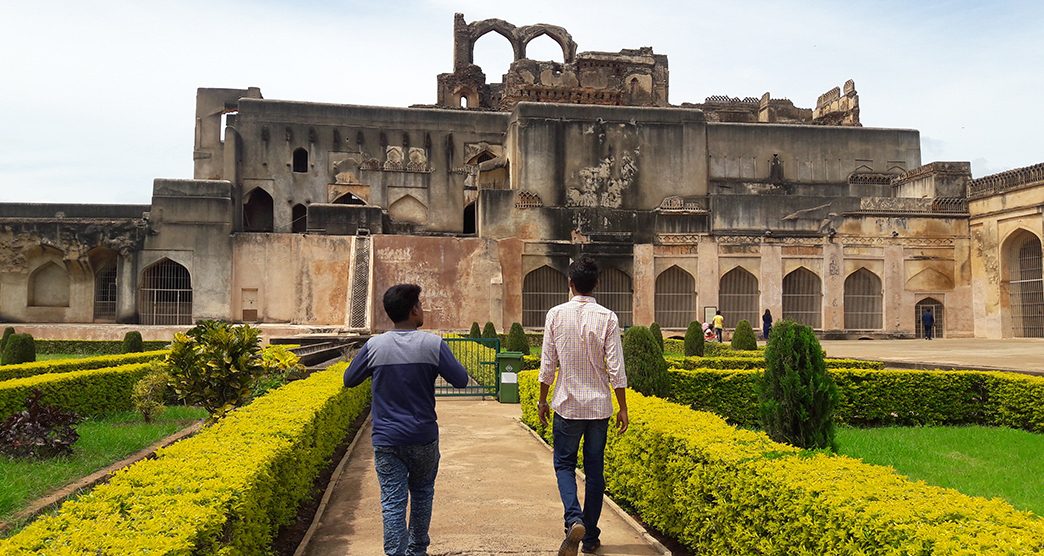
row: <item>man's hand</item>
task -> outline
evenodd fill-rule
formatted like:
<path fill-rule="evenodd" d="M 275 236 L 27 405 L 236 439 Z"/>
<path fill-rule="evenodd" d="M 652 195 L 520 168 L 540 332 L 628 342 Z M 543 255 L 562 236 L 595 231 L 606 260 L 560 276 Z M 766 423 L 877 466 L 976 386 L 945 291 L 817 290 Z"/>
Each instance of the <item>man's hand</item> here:
<path fill-rule="evenodd" d="M 620 409 L 617 413 L 616 419 L 620 434 L 624 433 L 628 428 L 629 422 L 629 418 L 628 413 L 626 409 Z"/>
<path fill-rule="evenodd" d="M 542 400 L 538 402 L 538 413 L 540 421 L 542 425 L 547 426 L 550 414 L 550 410 L 549 406 L 546 401 Z"/>

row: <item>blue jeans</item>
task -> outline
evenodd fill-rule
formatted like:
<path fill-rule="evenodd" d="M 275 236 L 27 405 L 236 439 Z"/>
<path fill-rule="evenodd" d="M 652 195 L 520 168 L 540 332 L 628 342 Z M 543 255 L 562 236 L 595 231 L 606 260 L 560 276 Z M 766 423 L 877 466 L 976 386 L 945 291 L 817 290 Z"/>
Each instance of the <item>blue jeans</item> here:
<path fill-rule="evenodd" d="M 401 556 L 421 556 L 426 554 L 430 541 L 429 532 L 435 483 L 440 457 L 438 439 L 426 445 L 394 446 L 375 446 L 375 466 L 381 490 L 381 501 L 384 529 L 384 550 L 386 555 Z M 408 499 L 410 503 L 410 515 L 408 528 L 405 515 Z"/>
<path fill-rule="evenodd" d="M 603 503 L 605 485 L 604 474 L 604 457 L 609 419 L 581 420 L 564 418 L 555 413 L 553 425 L 554 453 L 554 466 L 560 495 L 564 508 L 564 521 L 566 529 L 573 523 L 579 521 L 586 527 L 585 542 L 592 542 L 599 538 L 600 531 L 598 525 Z M 582 510 L 577 497 L 575 468 L 576 469 L 581 438 L 584 438 L 583 457 L 586 482 L 584 506 Z"/>

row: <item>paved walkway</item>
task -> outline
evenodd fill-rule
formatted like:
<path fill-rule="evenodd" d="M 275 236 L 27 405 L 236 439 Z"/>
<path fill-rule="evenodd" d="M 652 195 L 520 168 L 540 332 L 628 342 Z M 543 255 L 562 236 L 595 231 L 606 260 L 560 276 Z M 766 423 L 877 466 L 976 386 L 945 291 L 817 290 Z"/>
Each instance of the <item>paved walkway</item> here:
<path fill-rule="evenodd" d="M 966 369 L 997 369 L 1025 371 L 1044 375 L 1044 339 L 1032 339 L 1024 338 L 999 340 L 964 338 L 960 339 L 910 340 L 826 340 L 821 342 L 829 357 L 873 359 L 904 366 L 920 366 L 924 368 L 951 367 Z"/>
<path fill-rule="evenodd" d="M 439 399 L 437 407 L 441 432 L 440 445 L 442 456 L 436 488 L 429 555 L 556 555 L 562 536 L 562 512 L 553 471 L 551 453 L 513 419 L 519 415 L 519 406 L 488 401 Z M 379 508 L 379 489 L 374 468 L 369 426 L 360 431 L 361 436 L 335 487 L 318 527 L 304 551 L 307 555 L 382 555 L 382 526 Z M 621 516 L 606 505 L 600 523 L 603 545 L 598 554 L 639 556 L 660 554 Z"/>

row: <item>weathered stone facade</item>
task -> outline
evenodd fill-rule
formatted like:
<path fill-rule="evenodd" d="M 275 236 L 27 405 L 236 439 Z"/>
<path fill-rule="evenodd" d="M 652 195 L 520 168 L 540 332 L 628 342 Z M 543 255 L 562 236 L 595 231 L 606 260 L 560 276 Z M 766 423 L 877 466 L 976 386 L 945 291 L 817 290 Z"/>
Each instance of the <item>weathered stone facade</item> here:
<path fill-rule="evenodd" d="M 852 81 L 821 96 L 814 109 L 801 109 L 787 99 L 713 97 L 701 104 L 669 104 L 667 58 L 646 48 L 610 53 L 581 52 L 566 29 L 545 24 L 518 27 L 497 19 L 468 23 L 455 18 L 454 73 L 439 75 L 436 105 L 399 108 L 266 100 L 258 89 L 198 89 L 193 180 L 155 180 L 151 206 L 0 205 L 0 319 L 21 322 L 131 322 L 181 324 L 204 318 L 366 329 L 386 328 L 379 296 L 392 283 L 411 280 L 424 286 L 429 327 L 455 329 L 491 320 L 501 329 L 516 321 L 538 328 L 548 306 L 566 299 L 564 270 L 579 253 L 593 254 L 605 268 L 598 297 L 628 324 L 657 322 L 678 329 L 720 307 L 730 326 L 770 309 L 776 318 L 796 318 L 830 337 L 914 336 L 922 308 L 934 307 L 943 337 L 1035 335 L 1036 317 L 1010 304 L 1033 304 L 1033 242 L 1043 236 L 1044 179 L 1037 166 L 972 181 L 968 162 L 922 162 L 917 130 L 861 128 L 857 95 Z M 473 61 L 474 42 L 491 31 L 510 41 L 516 59 L 501 83 L 490 83 Z M 528 60 L 525 46 L 545 34 L 562 46 L 564 63 Z M 1029 282 L 1010 277 L 1013 257 Z"/>

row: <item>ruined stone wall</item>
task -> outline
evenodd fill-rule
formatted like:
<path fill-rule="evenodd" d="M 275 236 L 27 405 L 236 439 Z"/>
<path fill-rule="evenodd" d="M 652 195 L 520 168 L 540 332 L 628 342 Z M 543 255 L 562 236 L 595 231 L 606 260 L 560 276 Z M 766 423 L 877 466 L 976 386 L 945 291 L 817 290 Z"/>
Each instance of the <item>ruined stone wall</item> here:
<path fill-rule="evenodd" d="M 818 98 L 816 107 L 813 112 L 813 122 L 819 125 L 861 126 L 859 118 L 859 100 L 853 80 L 848 80 L 843 84 L 843 89 L 835 87 Z"/>

